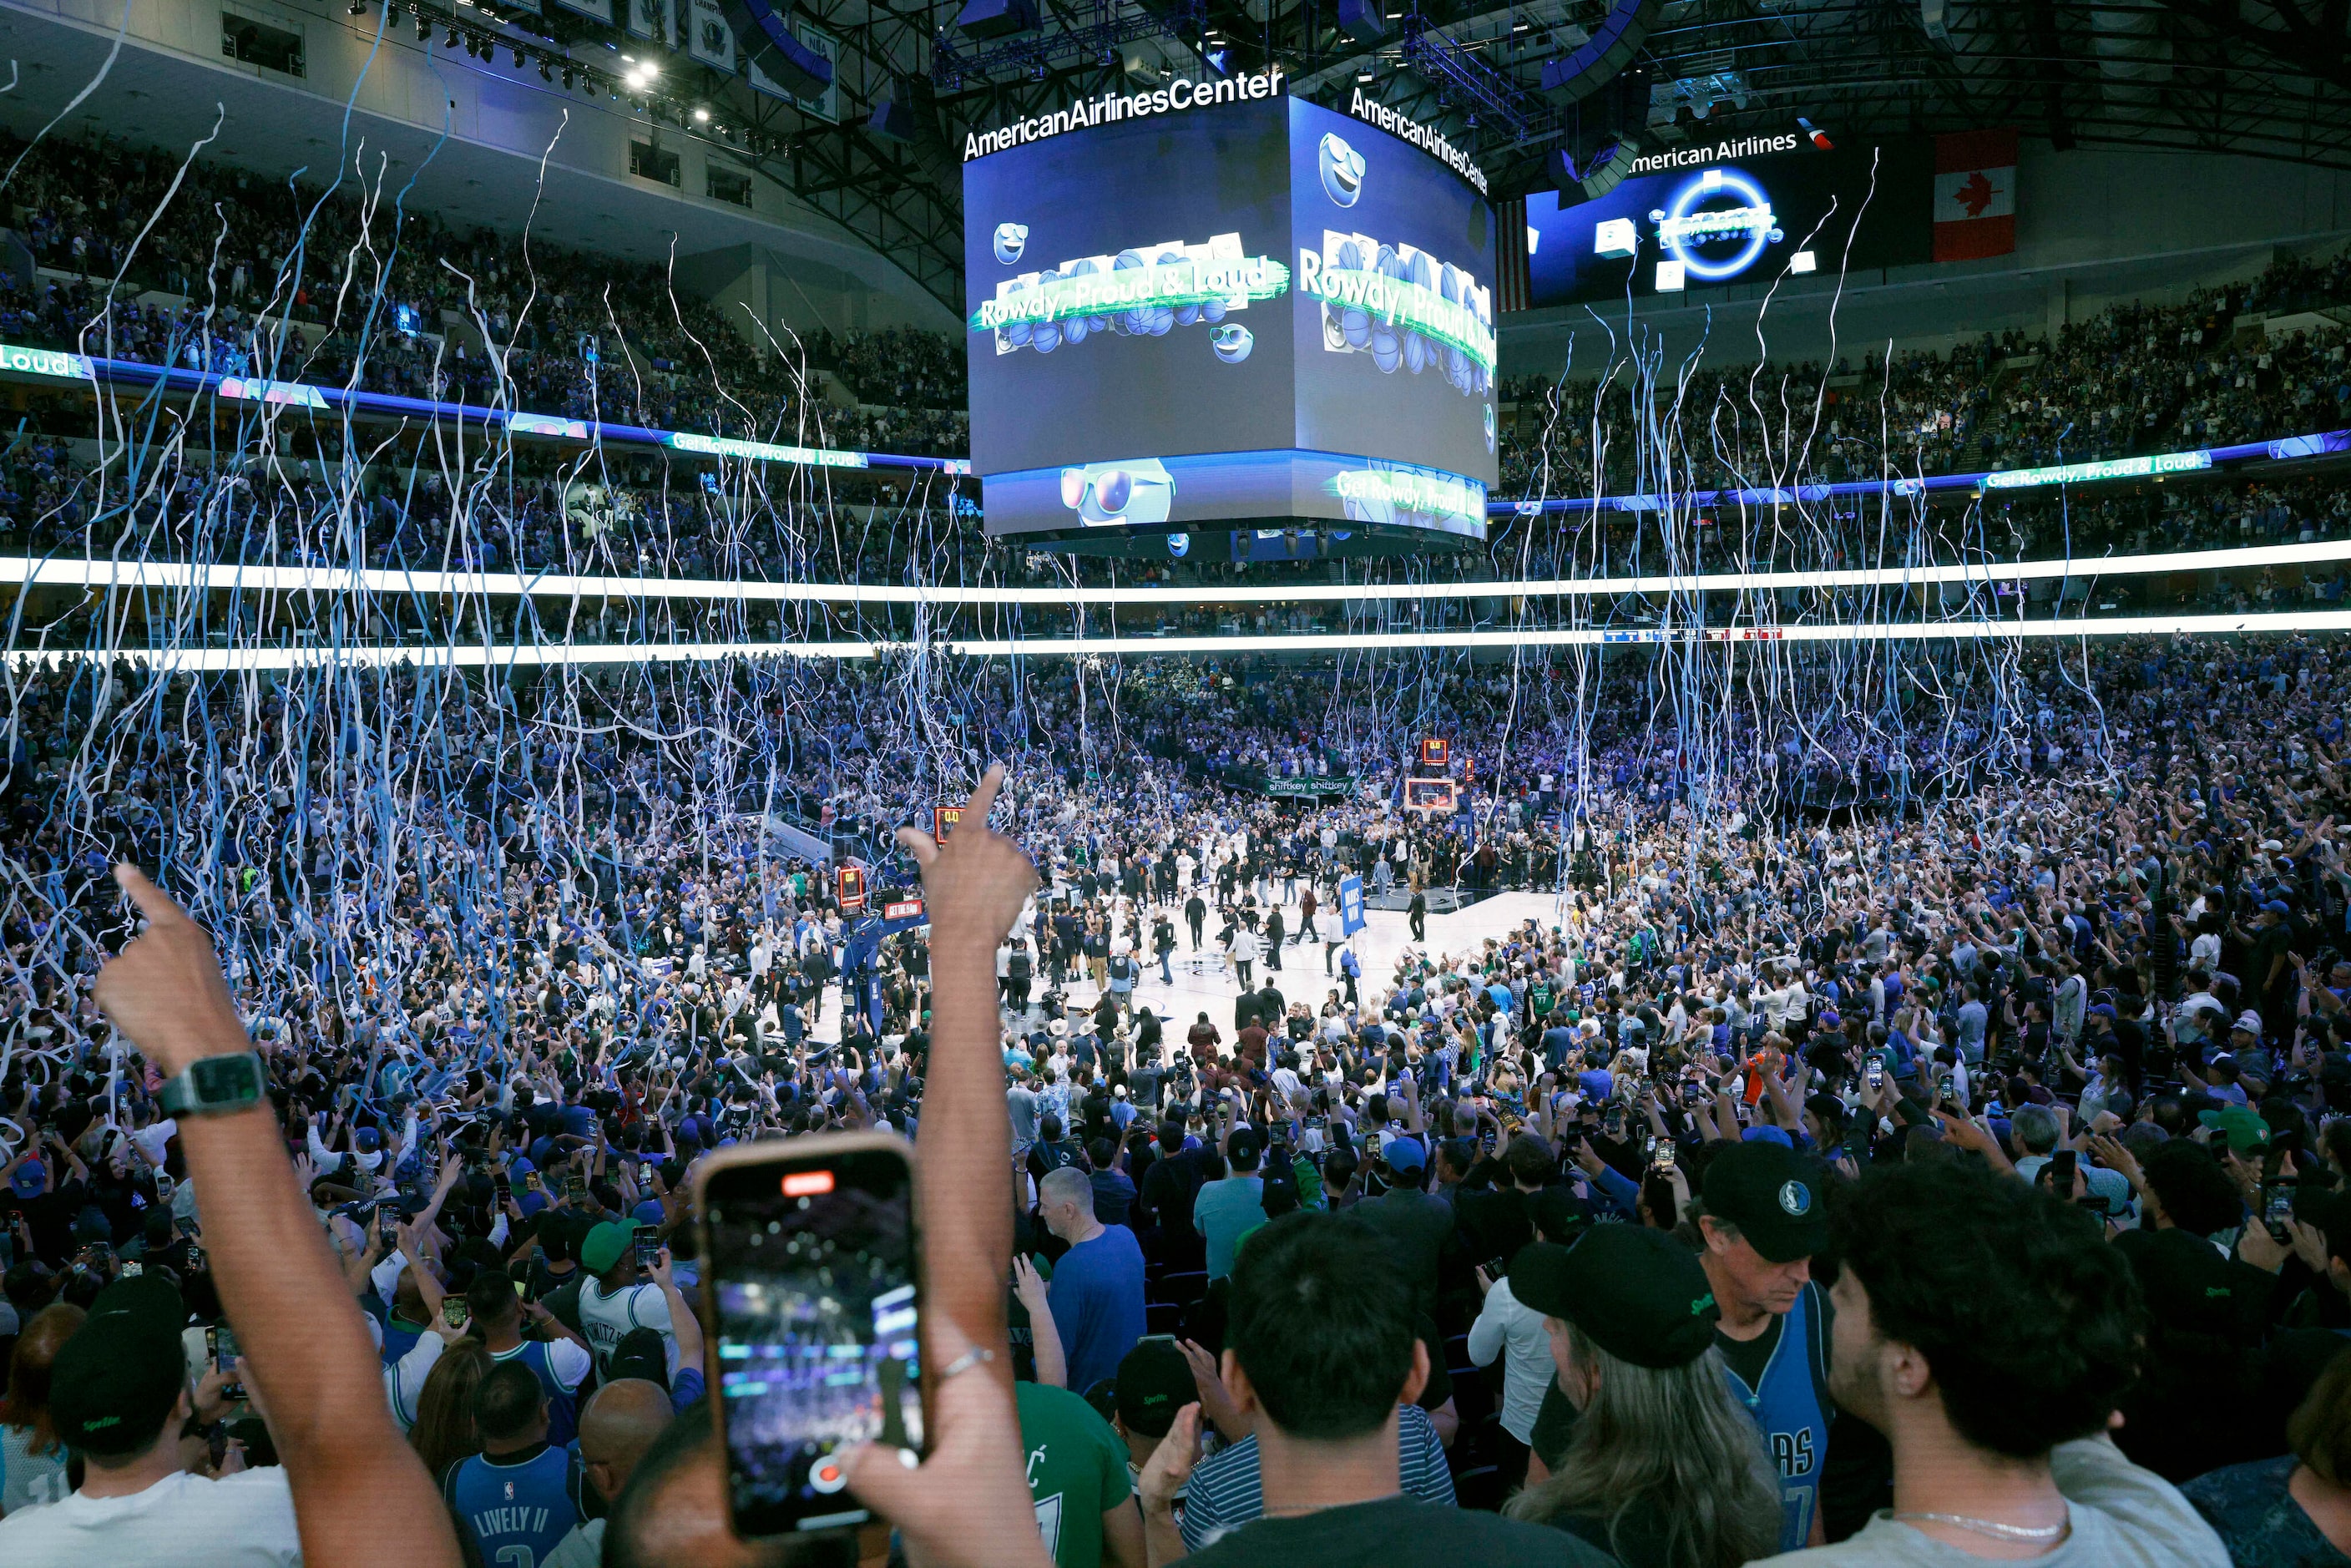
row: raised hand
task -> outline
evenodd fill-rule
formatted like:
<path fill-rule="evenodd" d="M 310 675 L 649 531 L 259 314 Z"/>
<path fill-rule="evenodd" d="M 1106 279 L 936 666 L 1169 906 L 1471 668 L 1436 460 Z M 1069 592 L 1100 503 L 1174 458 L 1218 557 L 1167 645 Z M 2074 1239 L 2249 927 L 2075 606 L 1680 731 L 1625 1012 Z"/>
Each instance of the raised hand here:
<path fill-rule="evenodd" d="M 249 1051 L 250 1043 L 234 1005 L 211 938 L 162 891 L 134 866 L 117 865 L 115 880 L 150 924 L 147 931 L 103 967 L 92 993 L 99 1007 L 166 1077 L 174 1076 L 198 1057 Z"/>
<path fill-rule="evenodd" d="M 1010 928 L 1037 883 L 1036 869 L 1014 841 L 987 828 L 987 820 L 1005 777 L 1001 764 L 990 768 L 967 803 L 959 821 L 942 846 L 923 830 L 908 827 L 898 830 L 897 840 L 921 868 L 935 943 L 944 940 L 983 944 L 990 949 Z"/>

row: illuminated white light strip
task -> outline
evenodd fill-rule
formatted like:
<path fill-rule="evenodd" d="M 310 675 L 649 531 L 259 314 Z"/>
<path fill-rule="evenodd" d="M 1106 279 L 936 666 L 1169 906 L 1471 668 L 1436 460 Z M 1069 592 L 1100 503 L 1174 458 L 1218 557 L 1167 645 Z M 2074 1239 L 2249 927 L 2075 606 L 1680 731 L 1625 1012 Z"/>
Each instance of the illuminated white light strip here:
<path fill-rule="evenodd" d="M 887 605 L 1169 605 L 1418 601 L 1529 597 L 1572 598 L 1646 593 L 1758 591 L 1794 589 L 1896 590 L 1901 588 L 2252 569 L 2351 560 L 2351 539 L 2236 549 L 2028 561 L 1814 571 L 1761 571 L 1387 585 L 1309 584 L 1238 587 L 1033 588 L 826 583 L 424 571 L 0 557 L 0 586 L 181 589 L 331 594 L 360 590 L 381 595 L 514 596 L 545 599 L 740 600 L 745 601 Z"/>
<path fill-rule="evenodd" d="M 1681 644 L 1698 641 L 1741 644 L 2074 639 L 2173 634 L 2207 635 L 2351 632 L 2351 610 L 2273 614 L 2105 617 L 2083 620 L 1959 621 L 1666 630 L 1577 628 L 1411 633 L 947 640 L 930 644 L 929 651 L 966 657 L 1156 656 L 1188 654 L 1353 653 L 1436 647 L 1473 648 Z M 17 664 L 137 660 L 166 674 L 299 670 L 340 665 L 374 668 L 407 664 L 421 669 L 527 668 L 572 665 L 689 663 L 732 658 L 869 659 L 914 649 L 905 643 L 844 642 L 419 646 L 303 648 L 16 650 L 5 656 Z"/>

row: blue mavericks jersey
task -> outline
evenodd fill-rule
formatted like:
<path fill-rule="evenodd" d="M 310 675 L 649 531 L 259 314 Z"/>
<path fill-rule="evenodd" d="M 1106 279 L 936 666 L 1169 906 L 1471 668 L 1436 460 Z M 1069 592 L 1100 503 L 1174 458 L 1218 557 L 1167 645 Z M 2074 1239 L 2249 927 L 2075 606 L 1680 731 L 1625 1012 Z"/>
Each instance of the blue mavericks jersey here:
<path fill-rule="evenodd" d="M 1756 1419 L 1780 1486 L 1783 1514 L 1780 1552 L 1803 1549 L 1810 1535 L 1827 1447 L 1831 1413 L 1826 1393 L 1826 1313 L 1816 1284 L 1806 1283 L 1786 1318 L 1759 1387 L 1750 1388 L 1738 1374 L 1726 1369 L 1732 1389 Z"/>
<path fill-rule="evenodd" d="M 576 1452 L 543 1445 L 496 1460 L 476 1454 L 450 1468 L 444 1480 L 443 1492 L 455 1516 L 468 1563 L 486 1568 L 537 1568 L 584 1516 L 584 1479 Z"/>

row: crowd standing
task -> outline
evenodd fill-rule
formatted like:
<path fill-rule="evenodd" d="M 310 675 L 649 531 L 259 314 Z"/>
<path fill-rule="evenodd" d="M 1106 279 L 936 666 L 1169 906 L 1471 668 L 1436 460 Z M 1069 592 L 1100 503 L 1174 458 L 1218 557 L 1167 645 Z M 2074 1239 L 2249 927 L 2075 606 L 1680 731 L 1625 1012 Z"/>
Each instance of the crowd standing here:
<path fill-rule="evenodd" d="M 1003 1239 L 982 1295 L 1008 1322 L 998 1448 L 1031 1454 L 1019 1517 L 1052 1521 L 1059 1563 L 1460 1558 L 1710 1565 L 1813 1550 L 1826 1562 L 2331 1562 L 2351 1317 L 2339 1115 L 2351 1083 L 2340 664 L 2323 642 L 2118 649 L 2077 692 L 2061 664 L 2015 668 L 2002 687 L 2029 740 L 1938 797 L 1908 768 L 1840 757 L 1876 784 L 1824 816 L 1780 788 L 1767 763 L 1722 773 L 1607 715 L 1582 789 L 1461 727 L 1466 818 L 1401 810 L 1394 731 L 1290 753 L 1282 701 L 1212 684 L 1168 733 L 1222 733 L 1261 791 L 1152 756 L 1148 704 L 1111 783 L 1039 748 L 998 815 L 1036 873 L 973 936 L 935 887 L 927 925 L 864 937 L 824 869 L 703 808 L 718 776 L 670 750 L 530 732 L 387 815 L 365 780 L 425 777 L 423 753 L 375 760 L 277 691 L 248 711 L 251 741 L 207 762 L 98 724 L 113 778 L 53 740 L 90 727 L 87 689 L 25 694 L 7 943 L 16 963 L 1 1092 L 10 1377 L 0 1421 L 0 1556 L 30 1563 L 171 1556 L 199 1532 L 266 1562 L 322 1555 L 304 1499 L 325 1434 L 300 1400 L 363 1366 L 371 1416 L 333 1422 L 337 1476 L 412 1466 L 459 1551 L 630 1562 L 631 1497 L 688 1485 L 678 1449 L 707 1454 L 700 1259 L 684 1195 L 696 1156 L 740 1140 L 883 1126 L 929 1149 L 973 1115 L 1002 1154 L 976 1206 Z M 218 789 L 214 873 L 181 881 L 221 944 L 223 1001 L 194 1011 L 266 1065 L 264 1107 L 220 1126 L 163 1110 L 176 1009 L 127 1004 L 117 974 L 183 924 L 156 893 L 119 899 L 109 859 L 185 860 L 171 779 Z M 1547 916 L 1454 948 L 1427 940 L 1430 892 L 1542 888 Z M 805 781 L 829 830 L 885 831 L 908 813 L 841 789 L 856 691 Z M 1339 922 L 1344 877 L 1404 915 L 1416 939 L 1372 974 Z M 1065 735 L 1078 693 L 1027 690 L 1014 710 L 974 686 L 964 722 L 1009 738 L 1014 714 Z M 1176 965 L 1237 994 L 1229 1011 L 1169 1017 Z M 1447 693 L 1457 724 L 1508 696 L 1468 672 Z M 1343 793 L 1263 794 L 1277 777 L 1321 784 L 1337 763 Z M 998 1536 L 960 1548 L 1005 1562 L 1041 1542 Z M 921 1504 L 890 1498 L 914 1551 Z M 204 1139 L 237 1120 L 235 1160 Z"/>

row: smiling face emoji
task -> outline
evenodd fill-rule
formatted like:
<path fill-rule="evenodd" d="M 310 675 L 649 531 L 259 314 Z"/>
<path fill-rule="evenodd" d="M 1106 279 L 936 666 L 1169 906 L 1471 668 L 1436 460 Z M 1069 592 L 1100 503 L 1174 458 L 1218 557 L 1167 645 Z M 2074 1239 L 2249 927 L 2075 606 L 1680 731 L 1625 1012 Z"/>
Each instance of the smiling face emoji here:
<path fill-rule="evenodd" d="M 1320 143 L 1319 163 L 1323 188 L 1334 204 L 1342 207 L 1352 207 L 1360 197 L 1365 172 L 1365 162 L 1363 156 L 1335 133 L 1325 133 Z"/>
<path fill-rule="evenodd" d="M 1008 222 L 998 225 L 994 232 L 992 247 L 994 256 L 998 262 L 1008 266 L 1017 263 L 1023 254 L 1029 231 L 1028 225 Z"/>

